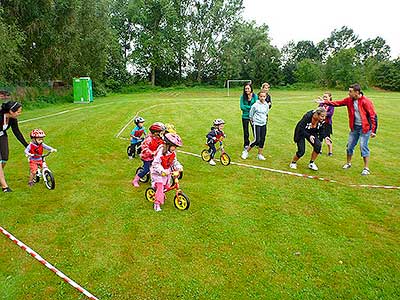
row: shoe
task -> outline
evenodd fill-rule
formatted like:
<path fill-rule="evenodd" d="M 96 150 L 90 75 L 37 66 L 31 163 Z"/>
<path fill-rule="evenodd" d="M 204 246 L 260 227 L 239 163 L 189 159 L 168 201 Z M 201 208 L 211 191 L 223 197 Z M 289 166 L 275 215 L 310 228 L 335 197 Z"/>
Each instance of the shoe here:
<path fill-rule="evenodd" d="M 290 163 L 289 167 L 292 169 L 297 169 L 297 164 L 292 162 L 293 163 Z"/>
<path fill-rule="evenodd" d="M 132 156 L 128 156 L 128 157 L 131 161 L 133 158 Z"/>
<path fill-rule="evenodd" d="M 6 192 L 4 193 L 8 192 L 12 192 L 12 190 L 8 187 L 4 187 L 6 188 L 2 188 L 3 192 Z"/>
<path fill-rule="evenodd" d="M 309 168 L 310 169 L 315 171 L 319 170 L 318 169 L 317 165 L 313 162 L 311 164 L 310 162 L 308 166 Z"/>
<path fill-rule="evenodd" d="M 330 152 L 327 154 L 329 157 L 333 156 L 333 154 L 334 153 Z"/>
<path fill-rule="evenodd" d="M 342 168 L 344 169 L 348 169 L 351 168 L 351 163 L 347 163 L 345 164 L 344 164 Z"/>
<path fill-rule="evenodd" d="M 210 165 L 215 166 L 216 164 L 216 163 L 212 158 L 209 162 Z"/>
<path fill-rule="evenodd" d="M 160 204 L 154 204 L 154 208 L 153 206 L 154 210 L 154 211 L 158 212 L 163 210 L 161 209 Z"/>
<path fill-rule="evenodd" d="M 31 181 L 29 181 L 28 184 L 28 186 L 32 187 L 33 186 L 35 182 Z"/>
<path fill-rule="evenodd" d="M 266 159 L 262 154 L 258 154 L 257 157 L 258 160 L 266 160 Z"/>
<path fill-rule="evenodd" d="M 241 158 L 245 160 L 246 159 L 248 158 L 248 154 L 249 155 L 247 150 L 243 150 L 241 157 Z"/>
<path fill-rule="evenodd" d="M 134 179 L 132 181 L 132 185 L 135 187 L 139 187 L 139 183 L 140 177 L 136 174 Z"/>
<path fill-rule="evenodd" d="M 361 175 L 366 176 L 366 175 L 370 175 L 370 171 L 369 168 L 364 168 L 362 172 L 361 171 Z"/>

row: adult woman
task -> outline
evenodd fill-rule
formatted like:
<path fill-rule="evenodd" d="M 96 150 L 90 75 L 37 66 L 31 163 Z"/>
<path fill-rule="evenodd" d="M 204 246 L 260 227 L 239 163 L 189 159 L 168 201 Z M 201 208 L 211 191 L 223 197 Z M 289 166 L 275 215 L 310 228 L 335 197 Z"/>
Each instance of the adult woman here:
<path fill-rule="evenodd" d="M 319 138 L 323 132 L 323 122 L 326 116 L 326 110 L 322 107 L 318 107 L 317 109 L 313 110 L 307 112 L 297 124 L 295 129 L 294 136 L 294 140 L 297 144 L 297 151 L 292 160 L 290 164 L 290 168 L 297 169 L 297 161 L 304 155 L 305 151 L 305 139 L 313 146 L 313 151 L 311 154 L 311 158 L 308 167 L 312 170 L 317 171 L 318 167 L 316 166 L 315 161 L 321 150 L 321 142 Z"/>
<path fill-rule="evenodd" d="M 13 132 L 16 137 L 25 148 L 29 145 L 19 130 L 17 118 L 21 114 L 22 110 L 22 106 L 19 102 L 9 101 L 2 104 L 0 112 L 0 120 L 1 124 L 0 131 L 0 183 L 2 187 L 3 192 L 9 192 L 13 191 L 9 188 L 4 175 L 4 168 L 8 160 L 9 152 L 7 130 L 11 127 Z"/>
<path fill-rule="evenodd" d="M 250 119 L 249 114 L 251 106 L 258 100 L 257 94 L 253 93 L 253 88 L 251 84 L 252 83 L 246 83 L 243 89 L 243 93 L 240 99 L 240 108 L 242 111 L 242 121 L 243 133 L 244 149 L 242 155 L 245 155 L 245 151 L 246 151 L 250 143 L 249 136 L 249 127 Z"/>

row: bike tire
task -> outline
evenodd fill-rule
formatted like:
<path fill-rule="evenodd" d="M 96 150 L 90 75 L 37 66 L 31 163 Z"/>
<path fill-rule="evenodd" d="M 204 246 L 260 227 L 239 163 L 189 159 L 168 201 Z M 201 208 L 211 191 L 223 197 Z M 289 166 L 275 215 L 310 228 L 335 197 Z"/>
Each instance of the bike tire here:
<path fill-rule="evenodd" d="M 201 155 L 201 159 L 202 157 L 203 161 L 209 162 L 211 160 L 211 156 L 208 150 L 209 149 L 204 149 L 203 151 L 202 149 Z"/>
<path fill-rule="evenodd" d="M 145 197 L 147 201 L 154 203 L 155 201 L 155 194 L 156 192 L 154 188 L 152 187 L 150 187 L 146 189 L 145 193 Z"/>
<path fill-rule="evenodd" d="M 186 196 L 183 192 L 179 192 L 178 195 L 175 195 L 174 200 L 174 205 L 176 209 L 181 210 L 188 210 L 190 206 L 190 200 L 187 195 Z"/>
<path fill-rule="evenodd" d="M 49 190 L 51 190 L 55 189 L 55 180 L 53 175 L 50 170 L 45 170 L 43 173 L 43 174 L 45 185 Z"/>
<path fill-rule="evenodd" d="M 227 166 L 229 165 L 231 161 L 230 157 L 227 153 L 223 153 L 222 155 L 221 153 L 220 161 L 222 165 Z"/>
<path fill-rule="evenodd" d="M 140 182 L 145 183 L 149 181 L 150 179 L 150 175 L 148 172 L 144 177 L 139 179 Z M 138 167 L 135 174 L 137 174 L 143 170 L 143 167 Z"/>

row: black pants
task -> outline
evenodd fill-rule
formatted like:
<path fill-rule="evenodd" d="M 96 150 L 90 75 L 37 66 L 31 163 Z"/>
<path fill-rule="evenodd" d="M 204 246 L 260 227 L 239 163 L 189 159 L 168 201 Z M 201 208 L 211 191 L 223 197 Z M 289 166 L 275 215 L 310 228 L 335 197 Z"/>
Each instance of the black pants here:
<path fill-rule="evenodd" d="M 300 138 L 300 139 L 297 143 L 297 147 L 298 149 L 296 153 L 296 155 L 299 159 L 300 158 L 305 154 L 305 140 L 307 139 L 308 142 L 313 146 L 313 150 L 317 153 L 320 153 L 322 145 L 320 140 L 316 137 L 315 136 L 314 143 L 313 145 L 308 137 L 306 138 Z"/>
<path fill-rule="evenodd" d="M 249 126 L 250 120 L 248 119 L 242 119 L 243 135 L 244 147 L 245 147 L 249 146 L 250 142 L 249 137 Z M 252 126 L 251 125 L 253 134 L 254 136 L 254 130 Z"/>
<path fill-rule="evenodd" d="M 0 163 L 8 161 L 9 154 L 8 137 L 9 136 L 3 135 L 1 136 L 0 137 Z"/>
<path fill-rule="evenodd" d="M 216 149 L 214 141 L 210 139 L 210 140 L 207 141 L 207 145 L 209 146 L 209 150 L 208 150 L 210 154 L 211 159 L 213 159 L 216 153 Z"/>
<path fill-rule="evenodd" d="M 261 125 L 263 126 L 255 125 L 253 126 L 254 140 L 250 145 L 251 148 L 258 146 L 259 148 L 263 148 L 264 146 L 267 128 L 267 125 Z"/>

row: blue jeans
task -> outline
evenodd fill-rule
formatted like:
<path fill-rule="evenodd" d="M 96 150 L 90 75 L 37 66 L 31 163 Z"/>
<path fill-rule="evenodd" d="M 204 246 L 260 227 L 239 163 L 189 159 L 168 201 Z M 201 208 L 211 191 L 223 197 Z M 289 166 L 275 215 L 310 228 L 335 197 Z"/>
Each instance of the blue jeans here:
<path fill-rule="evenodd" d="M 360 144 L 361 156 L 364 157 L 369 157 L 370 155 L 370 151 L 368 147 L 368 144 L 371 133 L 371 130 L 366 133 L 362 133 L 362 127 L 355 124 L 354 129 L 354 130 L 349 133 L 349 135 L 347 147 L 347 155 L 353 155 L 354 153 L 354 149 L 360 139 Z"/>

